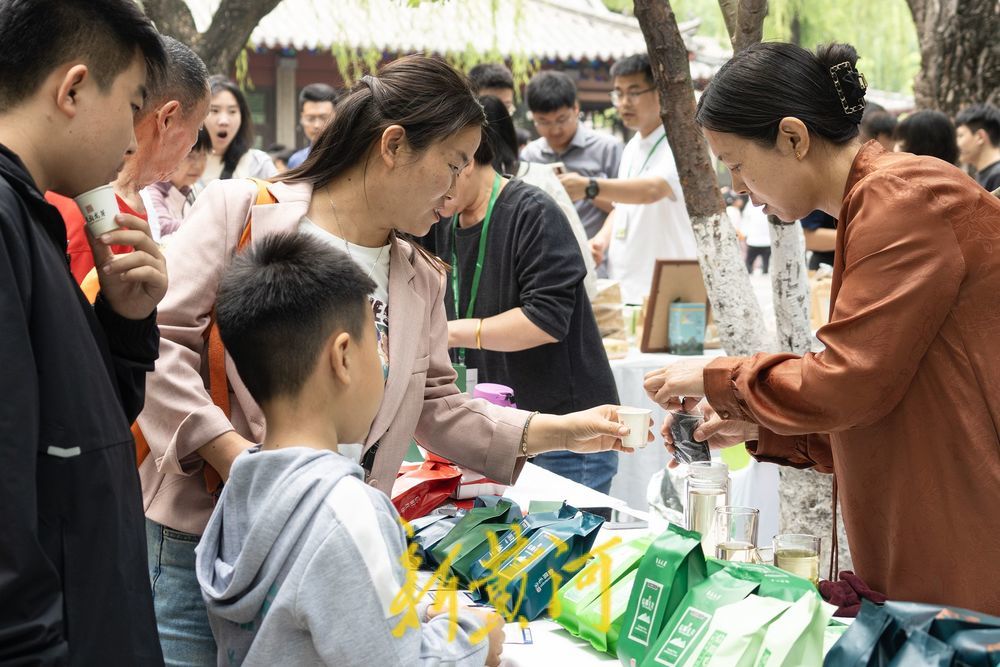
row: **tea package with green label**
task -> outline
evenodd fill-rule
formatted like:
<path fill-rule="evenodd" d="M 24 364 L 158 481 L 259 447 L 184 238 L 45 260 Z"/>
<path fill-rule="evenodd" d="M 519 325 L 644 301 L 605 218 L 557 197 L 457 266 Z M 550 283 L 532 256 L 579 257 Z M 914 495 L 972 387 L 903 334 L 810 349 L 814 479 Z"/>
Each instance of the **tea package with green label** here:
<path fill-rule="evenodd" d="M 823 602 L 817 592 L 808 595 L 804 595 L 788 608 L 786 612 L 772 622 L 765 633 L 755 667 L 797 667 L 801 665 L 821 664 L 825 651 L 826 632 L 829 621 L 836 607 Z"/>
<path fill-rule="evenodd" d="M 455 527 L 464 515 L 464 510 L 453 516 L 436 516 L 433 521 L 426 522 L 422 521 L 432 517 L 426 517 L 410 522 L 414 532 L 411 542 L 417 545 L 415 555 L 419 560 L 421 567 L 432 568 L 437 565 L 429 551 L 429 550 L 448 535 L 451 530 Z"/>
<path fill-rule="evenodd" d="M 578 622 L 580 611 L 596 600 L 599 604 L 602 596 L 623 576 L 628 572 L 635 569 L 653 538 L 647 535 L 627 542 L 623 542 L 602 550 L 599 556 L 594 558 L 571 579 L 562 585 L 557 594 L 560 605 L 560 614 L 554 620 L 578 637 Z"/>
<path fill-rule="evenodd" d="M 434 545 L 426 548 L 428 560 L 436 564 L 441 564 L 449 553 L 454 545 L 464 538 L 468 532 L 483 523 L 502 524 L 510 524 L 521 518 L 521 513 L 518 505 L 509 500 L 495 497 L 485 496 L 476 499 L 476 506 L 466 512 L 459 522 L 442 538 Z"/>
<path fill-rule="evenodd" d="M 738 570 L 744 573 L 746 577 L 758 580 L 761 584 L 756 594 L 765 597 L 770 597 L 793 602 L 805 595 L 814 594 L 818 591 L 809 580 L 799 577 L 772 565 L 735 562 L 726 563 L 726 569 Z"/>
<path fill-rule="evenodd" d="M 624 618 L 638 570 L 633 569 L 622 577 L 606 594 L 610 601 L 610 613 L 606 613 L 600 596 L 579 611 L 577 622 L 578 628 L 578 636 L 589 641 L 595 649 L 615 655 Z"/>
<path fill-rule="evenodd" d="M 458 544 L 458 548 L 451 563 L 451 570 L 456 576 L 462 586 L 467 586 L 476 579 L 471 575 L 471 571 L 482 557 L 488 553 L 491 544 L 490 535 L 496 540 L 502 540 L 510 531 L 512 525 L 503 523 L 483 523 L 469 530 L 462 538 L 452 545 L 452 549 Z"/>
<path fill-rule="evenodd" d="M 508 619 L 522 617 L 531 621 L 547 609 L 553 597 L 553 588 L 573 574 L 564 571 L 564 566 L 589 552 L 604 521 L 600 516 L 579 510 L 573 518 L 561 520 L 539 528 L 524 547 L 515 553 L 499 567 L 494 570 L 486 589 L 492 604 Z"/>
<path fill-rule="evenodd" d="M 575 516 L 579 510 L 563 502 L 560 507 L 553 511 L 530 513 L 511 525 L 509 532 L 499 536 L 495 548 L 491 543 L 489 547 L 469 569 L 469 576 L 471 581 L 480 582 L 487 580 L 492 572 L 524 547 L 537 530 L 543 527 Z M 481 595 L 480 599 L 484 599 L 485 595 Z"/>
<path fill-rule="evenodd" d="M 642 667 L 676 667 L 686 664 L 706 634 L 716 611 L 725 606 L 742 600 L 758 589 L 759 583 L 741 571 L 728 568 L 712 575 L 692 588 L 683 599 L 642 662 Z"/>
<path fill-rule="evenodd" d="M 617 655 L 625 667 L 634 667 L 642 662 L 659 635 L 663 627 L 691 588 L 706 578 L 706 566 L 699 533 L 671 524 L 648 548 L 640 563 L 618 640 Z"/>
<path fill-rule="evenodd" d="M 742 600 L 719 608 L 715 613 L 703 638 L 686 662 L 701 667 L 754 667 L 759 652 L 766 632 L 771 624 L 780 617 L 792 606 L 792 602 L 751 594 Z"/>

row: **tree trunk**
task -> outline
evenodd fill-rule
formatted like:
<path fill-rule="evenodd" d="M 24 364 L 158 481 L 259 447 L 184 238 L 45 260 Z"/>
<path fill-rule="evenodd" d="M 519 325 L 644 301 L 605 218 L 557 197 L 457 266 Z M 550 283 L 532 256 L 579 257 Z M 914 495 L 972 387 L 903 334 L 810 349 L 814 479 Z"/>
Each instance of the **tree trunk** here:
<path fill-rule="evenodd" d="M 767 13 L 767 0 L 739 0 L 736 31 L 731 33 L 734 51 L 738 53 L 750 45 L 761 41 L 763 34 L 763 23 Z"/>
<path fill-rule="evenodd" d="M 675 157 L 686 204 L 698 248 L 699 260 L 723 348 L 730 355 L 744 356 L 768 348 L 760 306 L 754 295 L 740 253 L 735 233 L 728 219 L 704 138 L 695 122 L 695 103 L 687 51 L 677 26 L 676 18 L 668 0 L 635 0 L 635 13 L 643 33 L 662 107 L 661 116 L 669 143 Z"/>
<path fill-rule="evenodd" d="M 1000 4 L 995 0 L 907 0 L 916 25 L 921 54 L 921 69 L 916 78 L 914 91 L 918 107 L 936 109 L 953 116 L 965 106 L 975 103 L 1000 104 L 1000 50 L 997 46 L 997 36 L 1000 32 Z"/>
<path fill-rule="evenodd" d="M 144 6 L 147 14 L 156 24 L 161 33 L 172 36 L 188 45 L 202 58 L 210 72 L 229 74 L 233 72 L 237 58 L 246 46 L 252 32 L 259 22 L 279 4 L 282 0 L 221 0 L 208 29 L 203 33 L 198 33 L 191 13 L 184 0 L 144 0 Z"/>
<path fill-rule="evenodd" d="M 199 36 L 191 11 L 184 0 L 144 0 L 142 4 L 146 13 L 155 24 L 160 33 L 174 37 L 179 41 L 193 47 Z"/>
<path fill-rule="evenodd" d="M 770 273 L 772 285 L 777 335 L 778 349 L 802 355 L 810 350 L 812 341 L 809 314 L 808 276 L 805 261 L 805 245 L 800 224 L 784 224 L 773 216 L 769 216 L 772 254 L 770 264 Z"/>

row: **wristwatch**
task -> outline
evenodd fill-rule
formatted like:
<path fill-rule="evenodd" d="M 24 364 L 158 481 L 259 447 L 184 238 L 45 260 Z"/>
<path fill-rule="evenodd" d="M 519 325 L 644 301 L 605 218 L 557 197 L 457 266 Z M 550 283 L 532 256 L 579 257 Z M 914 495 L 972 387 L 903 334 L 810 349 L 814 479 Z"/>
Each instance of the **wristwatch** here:
<path fill-rule="evenodd" d="M 595 198 L 599 195 L 599 188 L 598 184 L 596 180 L 592 178 L 589 182 L 585 190 L 585 197 L 587 200 L 591 200 Z"/>

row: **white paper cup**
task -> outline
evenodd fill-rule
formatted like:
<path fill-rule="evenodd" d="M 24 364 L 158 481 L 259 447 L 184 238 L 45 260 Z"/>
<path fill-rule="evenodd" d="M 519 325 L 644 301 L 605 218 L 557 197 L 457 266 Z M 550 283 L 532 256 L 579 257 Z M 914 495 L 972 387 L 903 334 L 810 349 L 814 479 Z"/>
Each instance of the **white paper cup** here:
<path fill-rule="evenodd" d="M 84 218 L 86 226 L 95 239 L 106 233 L 117 231 L 119 227 L 115 220 L 115 216 L 119 214 L 119 210 L 116 197 L 112 186 L 108 184 L 91 190 L 76 197 L 74 199 Z"/>
<path fill-rule="evenodd" d="M 652 410 L 627 407 L 619 407 L 617 411 L 620 422 L 630 429 L 630 433 L 622 439 L 624 447 L 633 448 L 645 448 L 647 445 L 647 437 L 648 431 L 651 425 Z"/>

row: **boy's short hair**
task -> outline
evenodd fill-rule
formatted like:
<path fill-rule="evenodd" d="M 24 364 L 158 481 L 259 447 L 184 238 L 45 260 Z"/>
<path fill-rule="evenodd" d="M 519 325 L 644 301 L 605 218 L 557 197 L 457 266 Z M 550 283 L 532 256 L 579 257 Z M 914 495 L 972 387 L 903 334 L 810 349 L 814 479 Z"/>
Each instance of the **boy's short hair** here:
<path fill-rule="evenodd" d="M 469 70 L 468 75 L 473 91 L 477 93 L 484 89 L 514 89 L 515 87 L 512 73 L 506 66 L 500 63 L 480 63 Z"/>
<path fill-rule="evenodd" d="M 143 13 L 134 0 L 0 0 L 0 112 L 6 112 L 28 99 L 42 82 L 59 66 L 75 59 L 85 61 L 101 91 L 107 91 L 115 79 L 130 65 L 137 50 L 145 58 L 147 73 L 147 89 L 155 89 L 167 62 L 163 43 L 153 24 Z"/>
<path fill-rule="evenodd" d="M 337 90 L 328 84 L 320 83 L 313 83 L 305 86 L 300 92 L 298 100 L 300 112 L 306 102 L 323 102 L 328 101 L 336 105 L 340 96 Z"/>
<path fill-rule="evenodd" d="M 535 75 L 528 84 L 526 91 L 526 102 L 531 112 L 549 113 L 567 107 L 573 107 L 577 100 L 577 90 L 574 81 L 565 73 L 554 71 L 543 71 Z"/>
<path fill-rule="evenodd" d="M 955 123 L 956 127 L 964 125 L 973 133 L 981 129 L 985 131 L 992 146 L 1000 146 L 1000 109 L 990 104 L 976 104 L 963 109 L 956 117 Z"/>
<path fill-rule="evenodd" d="M 163 36 L 162 40 L 167 56 L 167 62 L 165 72 L 156 89 L 150 92 L 150 100 L 158 102 L 174 99 L 180 103 L 183 117 L 193 113 L 198 104 L 209 95 L 209 73 L 202 59 L 188 46 L 169 36 Z M 143 111 L 151 110 L 150 105 L 146 104 Z"/>
<path fill-rule="evenodd" d="M 337 330 L 345 330 L 360 341 L 366 319 L 372 318 L 368 297 L 375 289 L 375 284 L 347 254 L 325 242 L 306 233 L 286 233 L 268 236 L 235 256 L 221 279 L 216 306 L 216 316 L 223 342 L 250 394 L 259 404 L 279 396 L 293 396 L 299 392 L 314 369 L 323 343 Z"/>
<path fill-rule="evenodd" d="M 647 54 L 635 54 L 621 59 L 615 62 L 610 69 L 610 74 L 612 78 L 637 74 L 642 73 L 650 83 L 653 83 L 653 77 L 651 65 Z"/>

